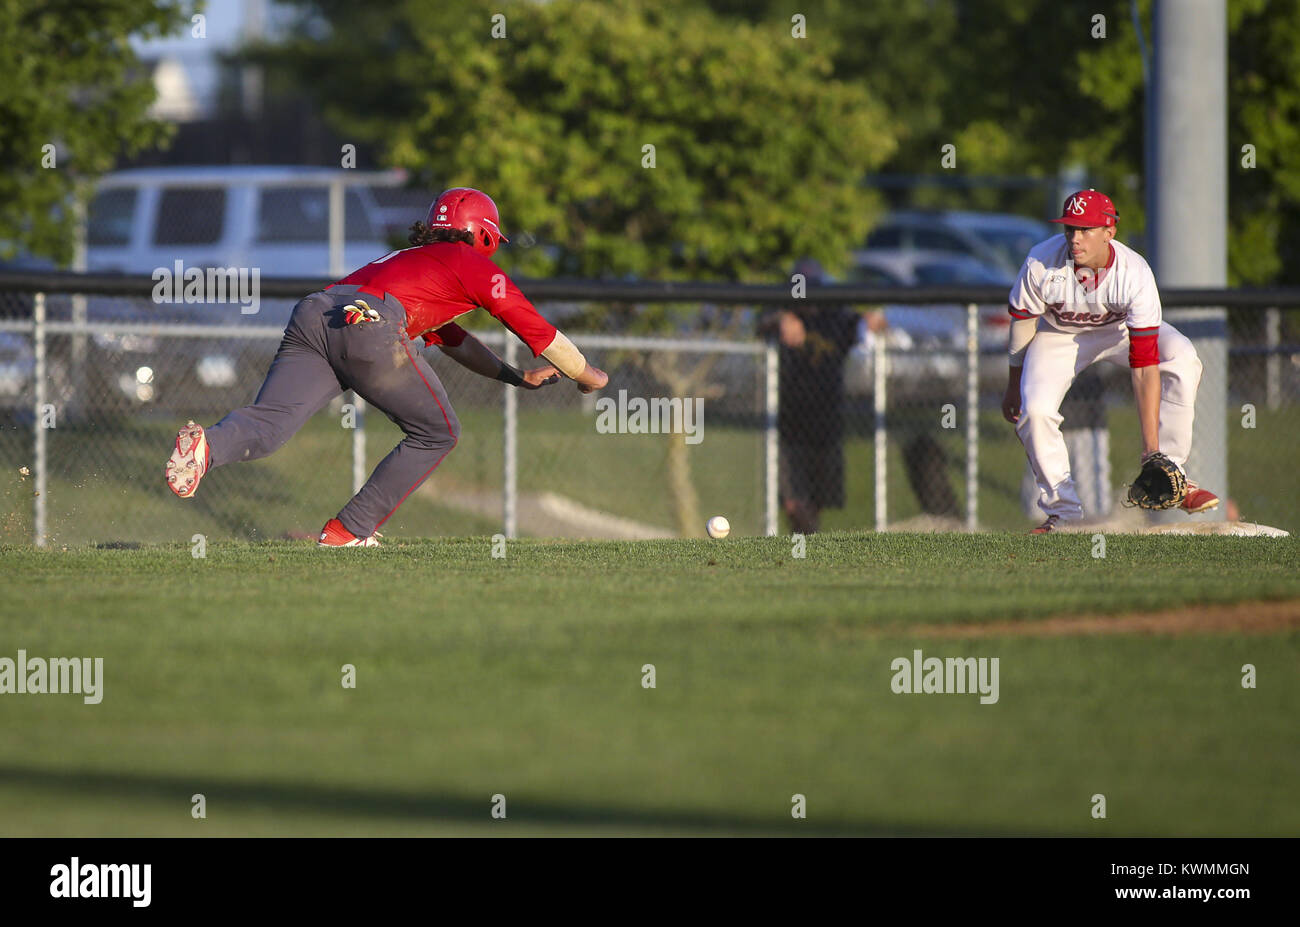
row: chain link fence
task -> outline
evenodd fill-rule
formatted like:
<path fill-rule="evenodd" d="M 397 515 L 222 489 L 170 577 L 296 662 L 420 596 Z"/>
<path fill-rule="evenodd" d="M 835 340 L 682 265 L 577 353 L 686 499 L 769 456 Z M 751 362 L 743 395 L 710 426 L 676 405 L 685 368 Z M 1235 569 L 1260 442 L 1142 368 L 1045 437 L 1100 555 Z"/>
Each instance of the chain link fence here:
<path fill-rule="evenodd" d="M 572 333 L 576 343 L 612 377 L 601 394 L 582 395 L 566 382 L 540 391 L 519 391 L 474 375 L 433 349 L 425 352 L 447 389 L 464 428 L 458 447 L 382 529 L 395 536 L 494 534 L 617 538 L 699 536 L 709 515 L 724 514 L 740 536 L 817 528 L 915 530 L 1022 529 L 1036 518 L 1022 448 L 998 409 L 1006 377 L 1004 322 L 978 305 L 930 306 L 923 327 L 914 308 L 798 305 L 805 336 L 797 348 L 783 339 L 780 308 L 752 299 L 749 308 L 725 310 L 744 323 L 730 340 Z M 161 475 L 177 427 L 190 417 L 206 426 L 253 399 L 276 349 L 292 300 L 276 294 L 255 317 L 229 311 L 202 318 L 150 299 L 98 292 L 39 294 L 0 282 L 0 462 L 4 500 L 0 543 L 119 544 L 218 538 L 311 538 L 402 436 L 393 424 L 346 393 L 317 415 L 284 447 L 266 459 L 213 470 L 193 500 L 180 501 L 167 491 Z M 1300 309 L 1229 309 L 1227 362 L 1226 379 L 1226 431 L 1230 484 L 1222 494 L 1229 513 L 1290 530 L 1300 529 L 1293 461 L 1300 450 Z M 1072 463 L 1088 507 L 1104 514 L 1137 467 L 1138 429 L 1127 372 L 1101 365 L 1077 383 L 1063 410 Z M 475 333 L 494 349 L 527 366 L 527 352 L 497 327 Z M 587 303 L 591 294 L 580 292 L 569 303 L 538 303 L 553 319 Z M 798 500 L 819 502 L 813 526 Z"/>
<path fill-rule="evenodd" d="M 33 294 L 0 290 L 0 472 L 4 473 L 5 514 L 0 543 L 132 545 L 160 540 L 312 538 L 402 437 L 399 428 L 346 392 L 269 458 L 212 470 L 193 499 L 177 500 L 163 485 L 163 468 L 178 426 L 190 418 L 206 426 L 253 400 L 280 342 L 282 326 L 264 324 L 267 316 L 287 318 L 290 302 L 265 300 L 266 311 L 238 325 L 238 314 L 221 310 L 202 323 L 147 300 L 118 296 Z M 582 395 L 568 383 L 525 392 L 473 374 L 432 348 L 424 352 L 451 396 L 463 429 L 459 443 L 435 473 L 385 524 L 383 532 L 401 536 L 492 534 L 630 538 L 699 534 L 708 515 L 726 512 L 738 533 L 761 534 L 768 528 L 766 448 L 776 449 L 766 426 L 767 350 L 760 344 L 578 335 L 580 345 L 607 366 L 615 386 L 602 395 Z M 475 333 L 484 342 L 527 366 L 527 352 L 500 329 Z M 73 300 L 88 300 L 88 320 L 71 322 Z M 662 415 L 657 401 L 676 390 L 678 401 Z"/>
<path fill-rule="evenodd" d="M 822 529 L 960 530 L 972 528 L 1018 530 L 1041 519 L 1035 484 L 1013 426 L 1003 420 L 999 407 L 1007 379 L 1005 307 L 972 304 L 965 309 L 925 307 L 932 314 L 927 325 L 917 326 L 914 307 L 885 308 L 873 316 L 878 332 L 863 324 L 864 333 L 845 359 L 845 505 L 822 513 Z M 1205 364 L 1202 391 L 1224 383 L 1226 394 L 1218 424 L 1198 412 L 1191 470 L 1219 426 L 1226 440 L 1228 485 L 1207 485 L 1224 499 L 1218 517 L 1259 522 L 1292 531 L 1300 529 L 1300 507 L 1290 463 L 1300 451 L 1300 309 L 1237 307 L 1226 311 L 1226 370 L 1213 349 L 1198 348 Z M 1117 514 L 1126 483 L 1137 473 L 1141 435 L 1128 371 L 1103 362 L 1081 373 L 1062 404 L 1063 430 L 1086 518 L 1101 519 Z M 1197 325 L 1168 308 L 1167 321 L 1189 334 Z M 782 400 L 801 387 L 782 378 Z M 876 376 L 883 362 L 885 377 Z"/>

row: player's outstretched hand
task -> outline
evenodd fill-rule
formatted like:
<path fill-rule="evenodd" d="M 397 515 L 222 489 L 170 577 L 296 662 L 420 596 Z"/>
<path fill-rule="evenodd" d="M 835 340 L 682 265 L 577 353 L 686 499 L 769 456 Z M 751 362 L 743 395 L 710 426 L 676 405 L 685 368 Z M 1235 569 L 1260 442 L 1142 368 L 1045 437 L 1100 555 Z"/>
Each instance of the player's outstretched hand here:
<path fill-rule="evenodd" d="M 532 370 L 524 371 L 522 375 L 523 381 L 522 388 L 533 390 L 558 382 L 562 376 L 554 366 L 547 365 Z"/>
<path fill-rule="evenodd" d="M 1002 403 L 1001 408 L 1004 419 L 1013 424 L 1017 424 L 1021 409 L 1021 398 L 1019 384 L 1008 384 Z"/>
<path fill-rule="evenodd" d="M 608 384 L 608 374 L 588 363 L 582 374 L 575 381 L 580 392 L 587 393 L 603 388 Z"/>

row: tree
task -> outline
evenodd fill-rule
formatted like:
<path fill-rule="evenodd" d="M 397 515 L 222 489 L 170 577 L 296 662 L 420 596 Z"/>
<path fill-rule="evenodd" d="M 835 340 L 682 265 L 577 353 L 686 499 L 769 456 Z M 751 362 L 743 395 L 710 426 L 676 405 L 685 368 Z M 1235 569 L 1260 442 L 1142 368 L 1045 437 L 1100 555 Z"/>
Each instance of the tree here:
<path fill-rule="evenodd" d="M 1229 139 L 1228 144 L 1230 237 L 1229 260 L 1230 283 L 1300 283 L 1300 3 L 1295 0 L 1232 0 L 1229 4 Z"/>
<path fill-rule="evenodd" d="M 362 6 L 328 0 L 309 8 L 331 28 L 262 56 L 268 66 L 287 61 L 327 104 L 340 129 L 384 144 L 391 161 L 448 186 L 463 184 L 485 188 L 502 204 L 507 225 L 552 247 L 524 253 L 529 272 L 662 279 L 776 280 L 795 257 L 810 253 L 832 266 L 843 266 L 880 211 L 879 198 L 859 182 L 895 149 L 894 129 L 880 102 L 864 88 L 835 80 L 826 49 L 792 37 L 788 20 L 752 25 L 719 17 L 684 0 L 526 3 L 468 2 L 447 10 L 409 2 L 377 16 Z M 358 47 L 383 49 L 352 66 Z"/>
<path fill-rule="evenodd" d="M 0 174 L 0 256 L 11 257 L 19 248 L 66 263 L 71 259 L 76 217 L 69 205 L 89 195 L 91 181 L 114 166 L 118 156 L 161 144 L 170 136 L 170 127 L 149 118 L 146 111 L 154 98 L 154 87 L 126 39 L 133 34 L 146 37 L 172 33 L 189 19 L 188 5 L 170 0 L 119 1 L 90 4 L 51 0 L 6 0 L 0 16 L 0 52 L 7 72 L 0 86 L 0 162 L 6 166 Z"/>
<path fill-rule="evenodd" d="M 1229 285 L 1300 282 L 1300 6 L 1297 0 L 1228 0 L 1228 127 Z M 1128 235 L 1145 230 L 1144 119 L 1146 103 L 1140 46 L 1128 3 L 1110 11 L 1107 38 L 1074 49 L 1050 81 L 1065 75 L 1075 83 L 1083 99 L 1074 101 L 1057 93 L 1031 96 L 1025 103 L 1030 119 L 1012 125 L 1010 151 L 1033 150 L 1045 163 L 1081 163 L 1098 185 L 1114 189 Z M 1139 0 L 1138 11 L 1150 50 L 1150 0 Z M 1067 29 L 1074 37 L 1084 32 L 1076 9 Z M 1050 105 L 1054 97 L 1062 102 L 1053 121 Z M 1011 0 L 986 0 L 991 6 L 1002 6 Z M 1034 20 L 1036 34 L 1042 35 L 1042 21 Z M 1056 32 L 1066 28 L 1066 23 L 1057 21 Z M 1026 130 L 1035 126 L 1042 130 L 1036 135 Z M 1062 124 L 1062 111 L 1073 123 Z M 1058 139 L 1055 147 L 1042 139 Z M 1252 145 L 1249 159 L 1243 145 Z"/>
<path fill-rule="evenodd" d="M 1132 0 L 1103 0 L 1087 5 L 1016 0 L 904 0 L 889 4 L 864 4 L 841 0 L 807 0 L 797 5 L 806 19 L 809 43 L 832 40 L 834 74 L 840 80 L 864 84 L 887 105 L 901 141 L 881 172 L 949 178 L 939 162 L 941 145 L 955 145 L 955 175 L 993 174 L 1052 179 L 1071 167 L 1081 169 L 1088 183 L 1111 192 L 1120 208 L 1126 237 L 1145 231 L 1144 129 L 1145 99 L 1142 54 Z M 1300 283 L 1300 0 L 1228 0 L 1229 284 Z M 937 186 L 914 191 L 912 205 L 1042 212 L 1042 194 Z M 757 23 L 789 19 L 789 5 L 779 0 L 706 0 L 715 11 Z M 1151 50 L 1151 0 L 1137 0 L 1137 16 Z"/>
<path fill-rule="evenodd" d="M 959 11 L 955 3 L 932 0 L 894 0 L 888 3 L 865 3 L 860 0 L 802 0 L 797 5 L 784 0 L 706 0 L 707 5 L 720 15 L 737 18 L 765 28 L 789 28 L 796 9 L 801 17 L 809 51 L 829 57 L 836 79 L 860 85 L 884 104 L 899 144 L 879 169 L 901 173 L 929 173 L 939 165 L 938 139 L 953 142 L 944 108 L 954 81 L 950 62 L 965 40 L 959 28 Z"/>

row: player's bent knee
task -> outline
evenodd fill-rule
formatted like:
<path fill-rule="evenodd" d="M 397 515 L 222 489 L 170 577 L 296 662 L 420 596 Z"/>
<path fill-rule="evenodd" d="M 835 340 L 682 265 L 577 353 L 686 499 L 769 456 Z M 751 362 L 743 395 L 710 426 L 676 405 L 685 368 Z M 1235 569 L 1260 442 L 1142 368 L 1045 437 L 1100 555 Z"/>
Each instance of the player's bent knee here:
<path fill-rule="evenodd" d="M 444 422 L 439 423 L 439 427 L 432 432 L 431 439 L 434 446 L 442 449 L 449 450 L 457 444 L 461 433 L 461 425 L 454 413 L 449 413 Z"/>
<path fill-rule="evenodd" d="M 1059 417 L 1059 408 L 1050 404 L 1038 402 L 1030 402 L 1023 407 L 1020 413 L 1020 422 L 1024 423 L 1029 421 L 1038 422 L 1046 422 Z"/>
<path fill-rule="evenodd" d="M 448 414 L 445 420 L 422 423 L 406 428 L 406 442 L 410 445 L 424 449 L 447 452 L 457 444 L 461 431 L 460 423 L 454 414 Z"/>

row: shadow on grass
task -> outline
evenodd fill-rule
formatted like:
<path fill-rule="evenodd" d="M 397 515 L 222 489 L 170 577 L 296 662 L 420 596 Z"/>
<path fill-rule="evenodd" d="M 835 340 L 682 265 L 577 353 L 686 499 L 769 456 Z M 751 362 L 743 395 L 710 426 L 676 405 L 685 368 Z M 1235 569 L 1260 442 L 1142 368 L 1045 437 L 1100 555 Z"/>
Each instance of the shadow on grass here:
<path fill-rule="evenodd" d="M 166 802 L 183 814 L 196 790 L 204 793 L 209 806 L 254 808 L 271 806 L 275 811 L 461 825 L 490 823 L 488 797 L 469 799 L 460 796 L 260 781 L 217 780 L 201 774 L 181 776 L 129 774 L 63 770 L 0 765 L 0 786 L 37 789 L 85 798 L 95 797 L 115 801 Z M 519 799 L 509 802 L 509 822 L 570 828 L 590 827 L 594 834 L 615 835 L 622 833 L 687 831 L 705 835 L 858 837 L 1009 836 L 1013 834 L 952 828 L 923 828 L 910 824 L 835 822 L 781 818 L 767 821 L 717 814 L 632 809 L 624 807 L 532 802 Z"/>

